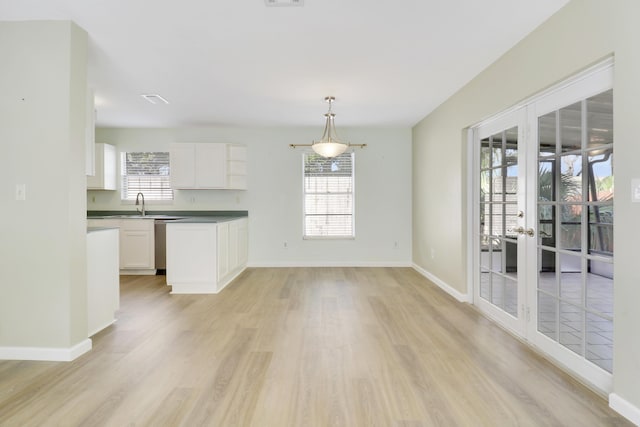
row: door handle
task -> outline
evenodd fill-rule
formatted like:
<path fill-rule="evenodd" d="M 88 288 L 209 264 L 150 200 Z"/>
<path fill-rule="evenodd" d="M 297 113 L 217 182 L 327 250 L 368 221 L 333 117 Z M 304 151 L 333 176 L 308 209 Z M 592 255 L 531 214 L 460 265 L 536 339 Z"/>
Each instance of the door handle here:
<path fill-rule="evenodd" d="M 530 228 L 525 230 L 524 227 L 520 226 L 512 230 L 513 231 L 517 232 L 520 235 L 525 234 L 529 236 L 529 237 L 533 237 L 535 236 L 535 232 L 533 228 Z"/>

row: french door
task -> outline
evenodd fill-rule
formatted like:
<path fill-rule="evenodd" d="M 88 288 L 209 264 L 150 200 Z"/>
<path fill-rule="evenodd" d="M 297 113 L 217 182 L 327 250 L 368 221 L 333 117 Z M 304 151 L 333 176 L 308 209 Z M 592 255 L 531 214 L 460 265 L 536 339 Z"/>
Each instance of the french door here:
<path fill-rule="evenodd" d="M 613 118 L 612 65 L 607 65 L 473 129 L 474 159 L 474 241 L 473 245 L 474 303 L 488 316 L 541 350 L 589 383 L 605 392 L 610 392 L 613 364 Z"/>
<path fill-rule="evenodd" d="M 526 109 L 519 109 L 476 129 L 475 143 L 479 148 L 479 192 L 477 201 L 478 213 L 478 241 L 476 254 L 478 279 L 475 289 L 474 303 L 488 315 L 519 335 L 525 335 L 525 314 L 522 309 L 525 305 L 526 286 L 523 267 L 526 262 L 526 240 L 523 236 L 527 236 L 526 219 L 531 216 L 528 212 L 525 183 L 526 179 L 526 153 L 524 148 Z"/>

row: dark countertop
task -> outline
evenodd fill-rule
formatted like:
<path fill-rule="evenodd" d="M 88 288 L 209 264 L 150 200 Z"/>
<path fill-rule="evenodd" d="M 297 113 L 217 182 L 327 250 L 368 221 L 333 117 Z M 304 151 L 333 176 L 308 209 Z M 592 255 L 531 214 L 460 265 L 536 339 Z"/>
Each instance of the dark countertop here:
<path fill-rule="evenodd" d="M 167 223 L 168 225 L 173 224 L 186 224 L 193 223 L 191 224 L 214 223 L 218 223 L 231 221 L 239 219 L 243 217 L 235 216 L 211 216 L 207 217 L 203 216 L 196 216 L 194 217 L 190 217 L 179 219 L 177 219 Z"/>
<path fill-rule="evenodd" d="M 187 219 L 204 218 L 218 218 L 217 221 L 213 220 L 199 221 L 191 221 L 194 222 L 218 222 L 223 221 L 219 218 L 232 218 L 223 220 L 225 221 L 248 216 L 248 211 L 146 211 L 143 217 L 138 211 L 87 211 L 87 219 L 93 219 L 127 218 L 150 219 L 171 219 L 183 221 Z"/>

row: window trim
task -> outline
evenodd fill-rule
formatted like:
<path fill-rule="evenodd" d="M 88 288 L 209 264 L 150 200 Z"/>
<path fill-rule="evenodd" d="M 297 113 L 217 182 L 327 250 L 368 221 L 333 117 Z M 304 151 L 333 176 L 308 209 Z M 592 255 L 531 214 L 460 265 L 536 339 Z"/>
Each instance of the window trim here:
<path fill-rule="evenodd" d="M 316 235 L 306 235 L 306 204 L 305 175 L 305 160 L 307 156 L 315 154 L 313 151 L 306 151 L 302 153 L 302 160 L 301 164 L 302 168 L 302 178 L 301 182 L 302 188 L 302 239 L 305 240 L 355 240 L 356 236 L 355 217 L 356 213 L 355 204 L 356 182 L 355 178 L 356 174 L 355 156 L 355 152 L 347 152 L 351 157 L 351 193 L 330 193 L 333 194 L 351 194 L 351 234 L 349 235 L 328 236 Z"/>

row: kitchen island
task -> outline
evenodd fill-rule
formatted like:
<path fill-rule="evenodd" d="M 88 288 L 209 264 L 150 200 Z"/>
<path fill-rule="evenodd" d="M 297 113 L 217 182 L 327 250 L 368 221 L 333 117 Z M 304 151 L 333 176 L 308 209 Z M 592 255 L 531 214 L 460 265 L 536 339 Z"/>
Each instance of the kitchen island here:
<path fill-rule="evenodd" d="M 167 284 L 172 286 L 172 294 L 214 294 L 219 292 L 246 268 L 248 249 L 248 222 L 246 217 L 207 217 L 201 216 L 181 219 L 167 223 L 166 232 Z"/>

